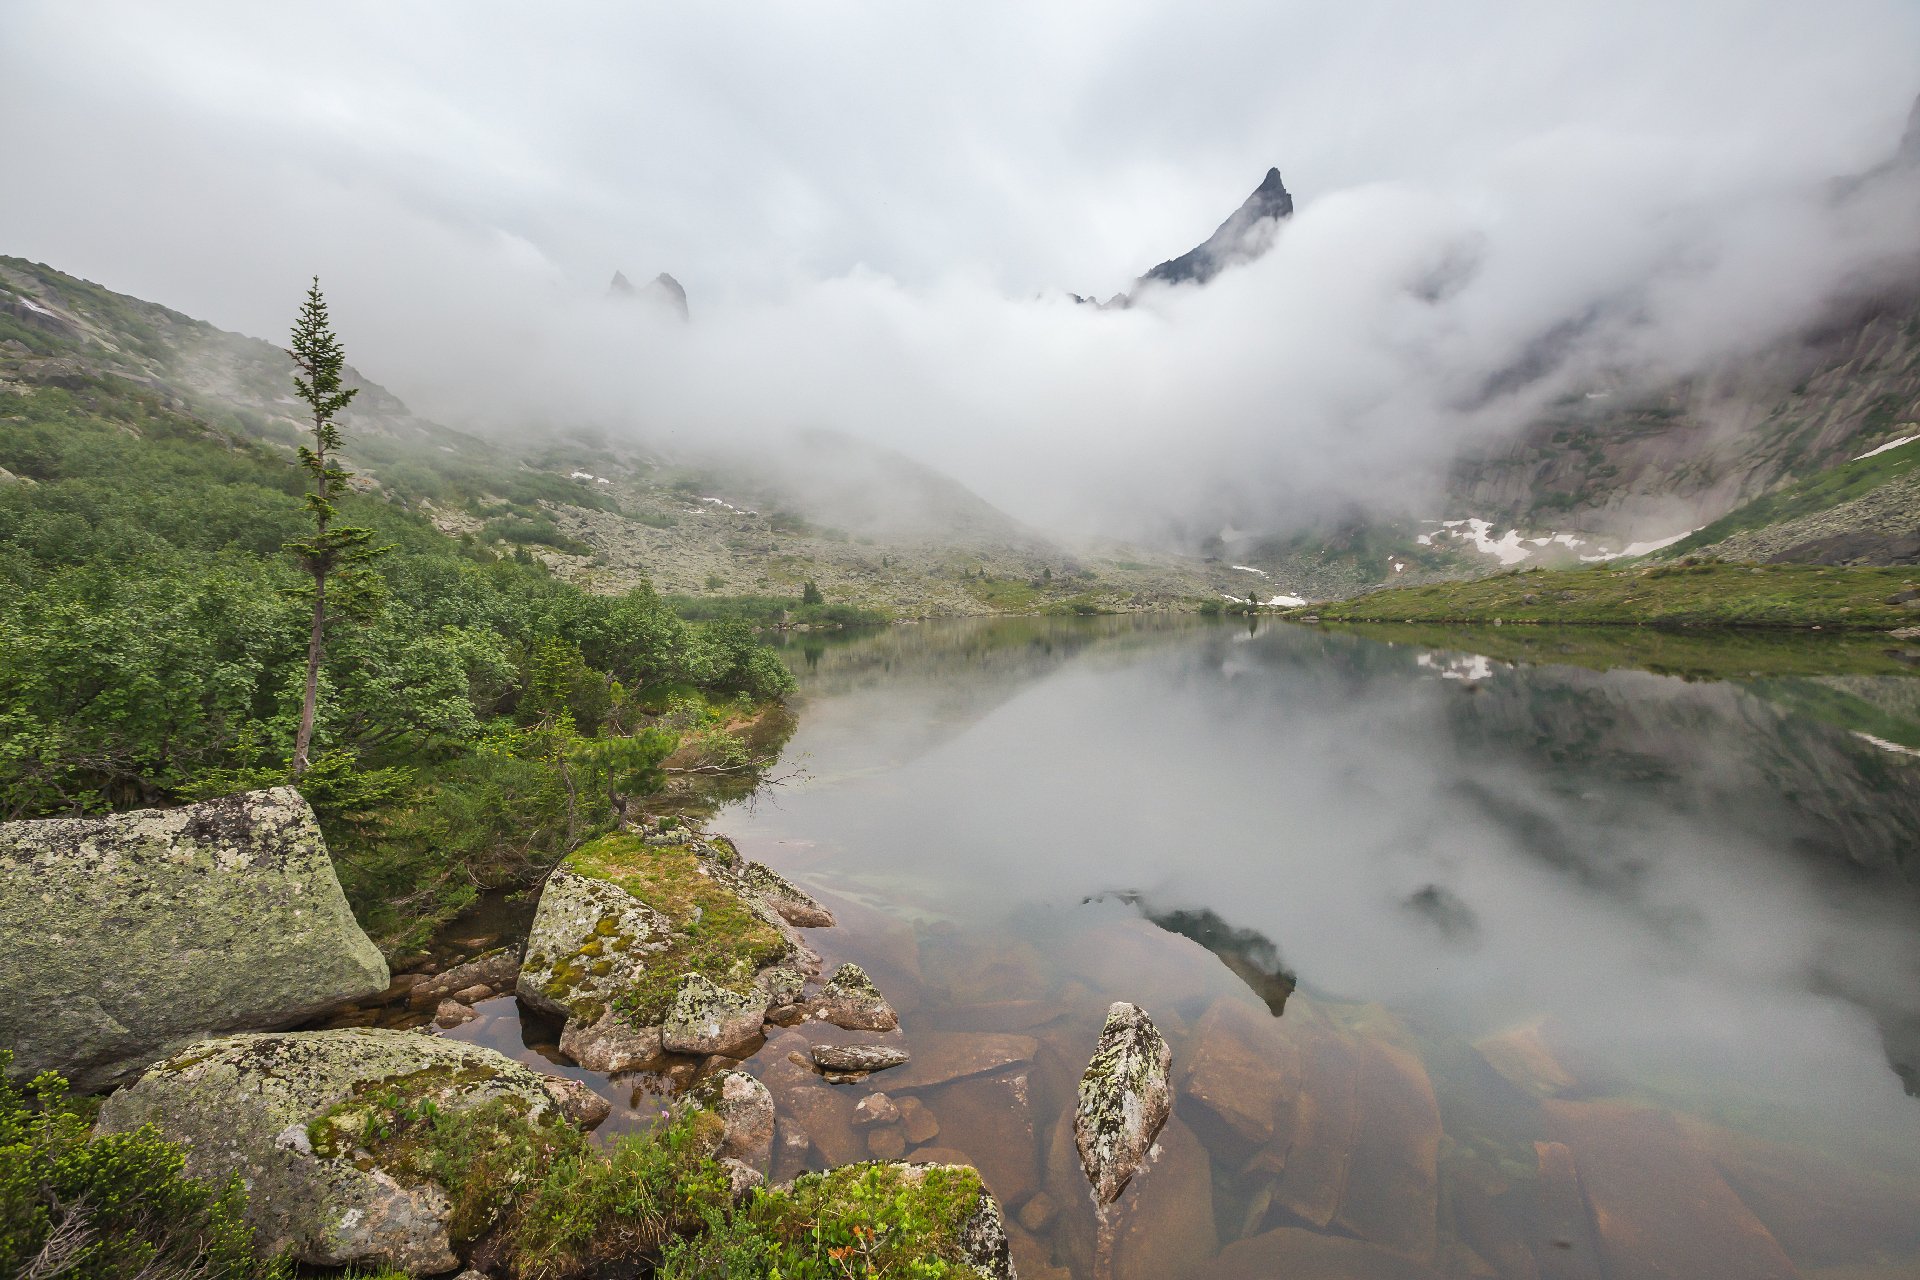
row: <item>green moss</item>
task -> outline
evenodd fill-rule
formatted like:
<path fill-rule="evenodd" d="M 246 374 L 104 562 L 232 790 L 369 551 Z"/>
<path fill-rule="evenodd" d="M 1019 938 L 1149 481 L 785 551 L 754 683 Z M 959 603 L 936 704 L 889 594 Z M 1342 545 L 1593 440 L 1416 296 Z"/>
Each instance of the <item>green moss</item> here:
<path fill-rule="evenodd" d="M 436 1066 L 384 1079 L 362 1081 L 354 1085 L 348 1097 L 333 1105 L 307 1125 L 307 1136 L 315 1154 L 324 1159 L 348 1158 L 362 1168 L 377 1166 L 394 1171 L 412 1164 L 410 1152 L 448 1100 L 463 1088 L 491 1083 L 498 1074 L 489 1068 Z"/>
<path fill-rule="evenodd" d="M 984 1187 L 973 1168 L 855 1164 L 803 1175 L 785 1189 L 759 1190 L 732 1215 L 712 1215 L 706 1232 L 676 1242 L 666 1251 L 658 1280 L 682 1280 L 721 1275 L 741 1279 L 777 1276 L 784 1280 L 836 1280 L 848 1276 L 910 1276 L 920 1280 L 961 1280 L 981 1274 L 964 1260 L 963 1234 L 983 1206 Z"/>
<path fill-rule="evenodd" d="M 736 893 L 709 875 L 694 844 L 651 846 L 636 836 L 620 834 L 594 841 L 569 856 L 562 865 L 568 872 L 614 884 L 672 922 L 665 947 L 645 957 L 637 966 L 633 982 L 613 1001 L 615 1011 L 634 1026 L 656 1025 L 663 1019 L 682 976 L 693 972 L 732 992 L 747 995 L 758 970 L 787 958 L 791 947 L 782 933 L 751 910 Z M 595 966 L 605 951 L 630 951 L 634 941 L 619 934 L 616 920 L 608 916 L 595 925 L 595 937 L 555 965 L 545 992 L 556 1001 L 576 1007 L 569 998 L 583 978 L 612 972 Z M 586 1011 L 576 1009 L 576 1016 L 586 1019 Z"/>

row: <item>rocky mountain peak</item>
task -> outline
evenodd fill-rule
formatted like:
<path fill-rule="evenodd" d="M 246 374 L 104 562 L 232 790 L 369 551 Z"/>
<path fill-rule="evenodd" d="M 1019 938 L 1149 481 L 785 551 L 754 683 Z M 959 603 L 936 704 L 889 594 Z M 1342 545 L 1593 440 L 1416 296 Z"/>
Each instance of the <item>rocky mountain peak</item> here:
<path fill-rule="evenodd" d="M 1271 225 L 1291 216 L 1295 206 L 1277 168 L 1270 168 L 1261 183 L 1233 214 L 1202 244 L 1185 254 L 1153 267 L 1140 282 L 1157 281 L 1168 284 L 1205 283 L 1225 268 L 1258 256 L 1268 247 Z"/>
<path fill-rule="evenodd" d="M 621 297 L 648 298 L 673 310 L 684 322 L 690 315 L 685 289 L 670 273 L 661 272 L 645 285 L 637 287 L 620 271 L 616 269 L 608 289 L 609 296 Z"/>
<path fill-rule="evenodd" d="M 1910 165 L 1920 165 L 1920 98 L 1916 98 L 1915 103 L 1910 113 L 1906 129 L 1901 142 L 1899 153 L 1901 160 Z"/>

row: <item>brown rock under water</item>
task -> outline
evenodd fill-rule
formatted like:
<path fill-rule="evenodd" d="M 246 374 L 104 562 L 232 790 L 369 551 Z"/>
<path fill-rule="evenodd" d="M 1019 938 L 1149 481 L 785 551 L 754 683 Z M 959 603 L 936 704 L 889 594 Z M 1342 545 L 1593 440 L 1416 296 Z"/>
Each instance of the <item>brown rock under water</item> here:
<path fill-rule="evenodd" d="M 822 1085 L 797 1087 L 788 1091 L 782 1101 L 802 1127 L 813 1145 L 830 1164 L 854 1163 L 870 1158 L 864 1138 L 855 1131 L 852 1121 L 852 1100 L 845 1092 Z"/>
<path fill-rule="evenodd" d="M 1773 1236 L 1732 1190 L 1705 1154 L 1683 1134 L 1670 1112 L 1623 1103 L 1550 1101 L 1542 1105 L 1551 1132 L 1570 1149 L 1591 1211 L 1608 1280 L 1654 1280 L 1671 1276 L 1688 1280 L 1788 1280 L 1798 1274 Z"/>
<path fill-rule="evenodd" d="M 1331 1223 L 1361 1238 L 1421 1263 L 1431 1262 L 1436 1248 L 1437 1158 L 1442 1123 L 1431 1082 L 1420 1060 L 1408 1051 L 1381 1041 L 1362 1039 L 1356 1042 L 1359 1071 L 1356 1087 L 1358 1122 L 1342 1199 Z"/>
<path fill-rule="evenodd" d="M 1301 1037 L 1301 1084 L 1295 1100 L 1292 1129 L 1273 1202 L 1315 1227 L 1326 1227 L 1338 1210 L 1345 1191 L 1358 1118 L 1356 1086 L 1359 1064 L 1348 1039 L 1329 1028 L 1316 1028 Z"/>
<path fill-rule="evenodd" d="M 1537 1244 L 1535 1255 L 1541 1280 L 1602 1280 L 1599 1246 L 1594 1234 L 1589 1209 L 1571 1151 L 1559 1142 L 1539 1142 L 1535 1144 L 1538 1163 L 1537 1204 Z"/>
<path fill-rule="evenodd" d="M 1003 1204 L 1018 1204 L 1039 1186 L 1040 1163 L 1029 1081 L 1025 1073 L 1009 1076 L 970 1078 L 948 1084 L 932 1099 L 944 1121 L 941 1131 L 947 1143 L 961 1145 L 970 1153 L 969 1163 L 979 1169 L 989 1188 Z"/>
<path fill-rule="evenodd" d="M 1214 1259 L 1175 1273 L 1185 1280 L 1441 1280 L 1440 1273 L 1427 1266 L 1360 1240 L 1285 1227 L 1230 1245 Z"/>
<path fill-rule="evenodd" d="M 1560 1061 L 1548 1043 L 1541 1023 L 1533 1022 L 1476 1041 L 1474 1047 L 1493 1070 L 1515 1086 L 1537 1097 L 1552 1097 L 1577 1087 L 1578 1081 Z"/>
<path fill-rule="evenodd" d="M 1029 1062 L 1038 1047 L 1033 1037 L 1011 1034 L 956 1032 L 925 1032 L 912 1035 L 908 1041 L 913 1055 L 912 1061 L 891 1073 L 886 1082 L 887 1089 L 894 1092 L 924 1088 Z"/>
<path fill-rule="evenodd" d="M 1300 1089 L 1302 1066 L 1299 1046 L 1265 1009 L 1224 997 L 1209 1008 L 1192 1030 L 1179 1083 L 1181 1098 L 1192 1105 L 1187 1114 L 1188 1121 L 1216 1152 L 1230 1152 L 1242 1159 L 1255 1148 L 1274 1145 L 1277 1134 L 1291 1139 L 1292 1101 Z"/>

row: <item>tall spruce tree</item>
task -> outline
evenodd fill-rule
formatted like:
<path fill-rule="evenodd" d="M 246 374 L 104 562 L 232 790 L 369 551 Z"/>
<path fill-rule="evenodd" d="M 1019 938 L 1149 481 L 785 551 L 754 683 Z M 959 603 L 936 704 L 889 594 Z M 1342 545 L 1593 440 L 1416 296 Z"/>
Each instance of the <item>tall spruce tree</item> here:
<path fill-rule="evenodd" d="M 375 546 L 371 528 L 335 525 L 337 498 L 345 492 L 351 473 L 339 467 L 334 457 L 342 447 L 342 434 L 332 418 L 351 402 L 359 388 L 343 388 L 344 349 L 330 328 L 329 315 L 315 276 L 293 328 L 288 352 L 297 370 L 293 379 L 296 392 L 312 412 L 311 443 L 298 448 L 299 462 L 311 482 L 303 501 L 315 527 L 312 537 L 285 544 L 287 550 L 311 579 L 312 613 L 302 707 L 289 773 L 297 780 L 309 769 L 327 624 L 330 619 L 329 586 L 334 589 L 333 614 L 359 613 L 377 597 L 377 584 L 367 564 L 392 548 Z"/>

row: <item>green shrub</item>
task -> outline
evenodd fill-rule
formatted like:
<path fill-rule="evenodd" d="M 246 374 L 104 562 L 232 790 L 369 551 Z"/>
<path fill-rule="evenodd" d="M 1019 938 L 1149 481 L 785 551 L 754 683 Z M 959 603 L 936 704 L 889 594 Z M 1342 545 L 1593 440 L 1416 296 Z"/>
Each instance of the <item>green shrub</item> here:
<path fill-rule="evenodd" d="M 280 1272 L 255 1256 L 253 1231 L 243 1221 L 247 1195 L 236 1174 L 217 1186 L 185 1175 L 185 1153 L 148 1125 L 129 1133 L 91 1136 L 88 1115 L 68 1097 L 66 1081 L 53 1072 L 42 1073 L 21 1089 L 6 1080 L 13 1053 L 0 1049 L 0 1275 L 32 1275 L 43 1280 L 247 1280 Z"/>

